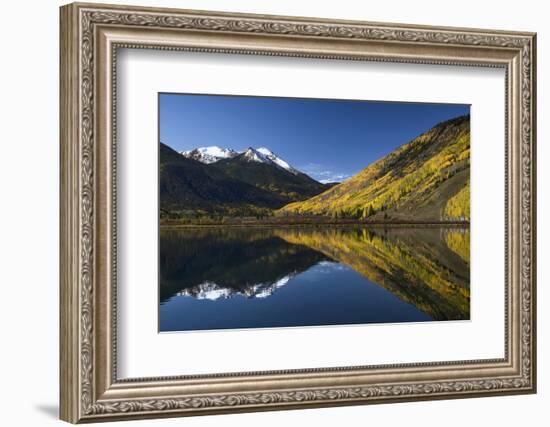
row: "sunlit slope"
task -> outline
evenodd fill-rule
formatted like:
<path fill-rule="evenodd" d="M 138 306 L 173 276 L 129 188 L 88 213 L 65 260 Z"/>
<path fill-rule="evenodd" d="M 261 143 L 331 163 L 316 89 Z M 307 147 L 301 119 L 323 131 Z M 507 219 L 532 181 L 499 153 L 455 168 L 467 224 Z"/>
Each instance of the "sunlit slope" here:
<path fill-rule="evenodd" d="M 446 204 L 444 214 L 445 218 L 455 219 L 459 219 L 463 218 L 468 219 L 470 218 L 470 181 L 468 180 L 460 191 L 456 195 L 449 199 Z"/>
<path fill-rule="evenodd" d="M 459 241 L 469 247 L 469 235 L 462 234 L 462 230 L 420 229 L 409 230 L 393 229 L 361 229 L 354 233 L 346 232 L 339 228 L 307 230 L 289 228 L 275 231 L 278 236 L 293 244 L 300 244 L 320 252 L 326 256 L 349 266 L 376 284 L 390 291 L 402 300 L 411 304 L 437 320 L 469 319 L 470 305 L 469 266 L 457 253 L 446 245 L 447 241 Z M 440 233 L 445 233 L 448 239 L 442 239 Z"/>
<path fill-rule="evenodd" d="M 327 215 L 335 217 L 366 218 L 376 220 L 452 220 L 456 216 L 469 221 L 469 206 L 470 116 L 462 116 L 451 120 L 443 122 L 369 166 L 351 178 L 314 197 L 301 202 L 290 203 L 278 211 L 282 215 Z"/>

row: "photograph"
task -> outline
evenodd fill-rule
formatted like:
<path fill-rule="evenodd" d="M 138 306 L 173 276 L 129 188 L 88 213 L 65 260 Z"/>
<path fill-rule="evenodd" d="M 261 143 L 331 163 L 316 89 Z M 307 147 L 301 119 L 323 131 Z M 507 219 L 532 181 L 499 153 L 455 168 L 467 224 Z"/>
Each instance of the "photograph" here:
<path fill-rule="evenodd" d="M 172 93 L 158 93 L 159 140 L 159 332 L 165 332 L 468 320 L 470 316 L 470 105 L 456 104 Z"/>

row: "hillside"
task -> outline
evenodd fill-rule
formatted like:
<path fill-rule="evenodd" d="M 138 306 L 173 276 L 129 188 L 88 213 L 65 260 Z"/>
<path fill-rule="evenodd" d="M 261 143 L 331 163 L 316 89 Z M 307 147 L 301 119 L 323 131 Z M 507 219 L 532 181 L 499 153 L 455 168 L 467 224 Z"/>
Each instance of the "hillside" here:
<path fill-rule="evenodd" d="M 304 200 L 325 191 L 329 187 L 294 169 L 289 169 L 283 168 L 275 164 L 257 161 L 255 156 L 263 153 L 250 149 L 232 158 L 222 159 L 210 165 L 211 168 L 216 169 L 225 174 L 233 179 L 237 179 L 266 191 L 276 194 L 286 201 L 286 203 Z"/>
<path fill-rule="evenodd" d="M 169 147 L 161 143 L 159 157 L 160 170 L 159 185 L 161 211 L 165 212 L 192 213 L 192 214 L 217 212 L 226 214 L 236 212 L 245 214 L 260 208 L 272 209 L 282 206 L 287 200 L 275 194 L 241 181 L 232 178 L 213 168 L 198 161 L 184 157 Z"/>
<path fill-rule="evenodd" d="M 249 151 L 241 153 L 218 150 L 222 153 L 216 160 L 211 153 L 195 150 L 184 156 L 164 144 L 160 143 L 159 158 L 159 185 L 161 216 L 165 218 L 175 218 L 219 215 L 228 216 L 263 216 L 291 202 L 305 199 L 318 194 L 331 187 L 320 183 L 293 168 L 267 150 L 257 153 L 262 156 L 261 161 L 250 158 Z"/>
<path fill-rule="evenodd" d="M 423 221 L 460 220 L 469 220 L 470 116 L 462 116 L 457 118 L 441 123 L 367 167 L 356 175 L 318 195 L 301 202 L 292 203 L 279 210 L 280 215 L 323 215 L 374 220 L 419 220 Z"/>

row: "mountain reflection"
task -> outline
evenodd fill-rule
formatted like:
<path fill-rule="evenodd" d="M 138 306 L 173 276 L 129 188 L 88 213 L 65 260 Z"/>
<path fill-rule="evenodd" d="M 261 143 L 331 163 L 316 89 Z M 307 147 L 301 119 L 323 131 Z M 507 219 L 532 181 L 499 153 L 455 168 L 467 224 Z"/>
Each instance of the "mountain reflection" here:
<path fill-rule="evenodd" d="M 428 227 L 422 228 L 322 227 L 193 228 L 160 230 L 160 297 L 162 305 L 173 297 L 185 297 L 214 302 L 236 298 L 269 300 L 275 293 L 293 287 L 294 279 L 315 266 L 349 267 L 370 282 L 389 292 L 403 302 L 411 305 L 434 320 L 468 320 L 470 313 L 469 260 L 469 230 L 462 228 Z M 333 287 L 349 290 L 340 283 L 334 282 Z"/>
<path fill-rule="evenodd" d="M 286 276 L 272 283 L 259 283 L 245 288 L 241 290 L 235 290 L 221 286 L 216 283 L 207 281 L 193 287 L 185 289 L 175 294 L 178 296 L 191 296 L 200 299 L 217 300 L 221 298 L 226 299 L 236 295 L 241 295 L 250 298 L 265 298 L 273 294 L 278 289 L 286 285 L 295 274 Z"/>
<path fill-rule="evenodd" d="M 226 298 L 238 294 L 248 297 L 267 296 L 287 282 L 293 276 L 324 260 L 330 260 L 327 256 L 313 249 L 287 242 L 274 234 L 272 229 L 258 229 L 213 227 L 211 228 L 195 228 L 180 230 L 161 230 L 160 245 L 160 297 L 162 302 L 176 294 L 204 299 Z"/>
<path fill-rule="evenodd" d="M 298 229 L 277 230 L 276 234 L 288 242 L 304 245 L 349 266 L 372 282 L 388 290 L 401 299 L 413 305 L 436 320 L 469 319 L 470 296 L 469 277 L 469 232 L 465 233 L 462 229 L 438 228 L 336 228 L 302 230 Z"/>

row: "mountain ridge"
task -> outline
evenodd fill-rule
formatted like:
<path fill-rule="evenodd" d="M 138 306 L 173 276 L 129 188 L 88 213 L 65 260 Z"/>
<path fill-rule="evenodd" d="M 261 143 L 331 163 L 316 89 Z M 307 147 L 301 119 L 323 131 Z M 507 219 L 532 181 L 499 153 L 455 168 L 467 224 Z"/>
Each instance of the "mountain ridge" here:
<path fill-rule="evenodd" d="M 209 165 L 211 168 L 216 169 L 234 179 L 238 179 L 251 185 L 253 185 L 266 191 L 274 192 L 290 202 L 303 200 L 316 195 L 327 189 L 327 185 L 320 183 L 307 175 L 296 170 L 292 172 L 273 164 L 271 160 L 267 162 L 258 162 L 256 159 L 257 151 L 250 149 L 232 158 L 224 159 Z"/>
<path fill-rule="evenodd" d="M 160 165 L 159 182 L 160 204 L 161 209 L 167 212 L 172 211 L 213 212 L 220 210 L 226 211 L 230 209 L 246 210 L 247 207 L 270 208 L 280 207 L 285 202 L 283 198 L 251 185 L 231 178 L 213 168 L 198 161 L 182 156 L 167 145 L 160 143 Z"/>
<path fill-rule="evenodd" d="M 180 154 L 187 158 L 191 158 L 206 164 L 212 164 L 224 159 L 230 159 L 243 154 L 247 160 L 274 165 L 287 171 L 294 174 L 302 173 L 295 168 L 268 148 L 264 147 L 254 148 L 249 146 L 246 150 L 238 151 L 231 148 L 224 148 L 217 146 L 207 146 L 205 147 L 198 147 L 191 150 L 181 151 Z"/>
<path fill-rule="evenodd" d="M 228 158 L 233 157 L 239 154 L 238 152 L 230 148 L 222 148 L 218 146 L 209 146 L 205 147 L 201 147 L 195 148 L 191 150 L 179 152 L 182 156 L 196 160 L 202 163 L 209 164 L 213 163 L 223 158 Z"/>
<path fill-rule="evenodd" d="M 291 172 L 269 160 L 265 162 L 250 161 L 245 158 L 246 152 L 234 155 L 227 151 L 229 155 L 225 158 L 214 161 L 200 161 L 190 156 L 184 156 L 161 142 L 159 150 L 159 185 L 161 217 L 168 218 L 192 217 L 208 215 L 247 216 L 265 216 L 291 202 L 304 199 L 320 193 L 328 187 L 297 171 Z M 263 157 L 269 155 L 268 150 L 264 149 Z"/>

